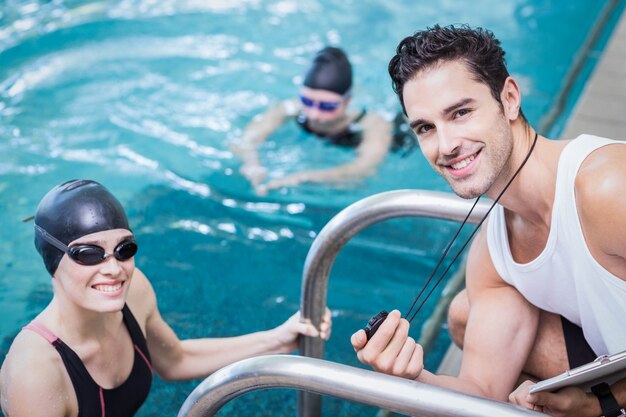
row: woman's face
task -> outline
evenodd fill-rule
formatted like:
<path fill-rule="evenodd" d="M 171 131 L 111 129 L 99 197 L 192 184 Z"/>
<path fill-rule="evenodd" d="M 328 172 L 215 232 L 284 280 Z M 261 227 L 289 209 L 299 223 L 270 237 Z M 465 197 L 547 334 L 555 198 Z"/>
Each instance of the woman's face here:
<path fill-rule="evenodd" d="M 102 262 L 95 265 L 83 265 L 78 263 L 67 254 L 63 256 L 54 275 L 55 296 L 88 310 L 100 312 L 109 312 L 120 311 L 126 301 L 131 279 L 135 266 L 133 257 L 127 260 L 121 261 L 112 255 L 119 244 L 133 238 L 133 234 L 129 230 L 123 229 L 114 229 L 90 234 L 79 238 L 68 244 L 70 248 L 79 244 L 94 245 L 103 248 L 108 256 Z"/>

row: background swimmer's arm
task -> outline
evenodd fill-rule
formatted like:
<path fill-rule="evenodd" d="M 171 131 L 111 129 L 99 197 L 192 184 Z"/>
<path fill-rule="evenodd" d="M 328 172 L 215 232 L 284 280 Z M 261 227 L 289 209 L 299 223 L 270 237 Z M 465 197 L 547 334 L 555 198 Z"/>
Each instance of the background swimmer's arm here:
<path fill-rule="evenodd" d="M 374 173 L 377 167 L 386 156 L 391 146 L 392 138 L 392 124 L 377 113 L 367 113 L 361 122 L 363 130 L 361 143 L 356 150 L 357 156 L 348 163 L 324 170 L 312 170 L 295 173 L 271 181 L 264 185 L 265 189 L 261 188 L 261 192 L 286 186 L 293 186 L 307 182 L 336 182 L 358 180 Z"/>
<path fill-rule="evenodd" d="M 254 186 L 260 183 L 264 178 L 266 174 L 266 168 L 261 164 L 258 154 L 258 146 L 262 143 L 275 131 L 284 124 L 289 117 L 294 117 L 299 109 L 299 103 L 294 100 L 288 100 L 280 103 L 270 108 L 262 114 L 255 116 L 245 129 L 241 137 L 231 148 L 234 154 L 242 161 L 241 174 L 249 180 Z"/>
<path fill-rule="evenodd" d="M 146 338 L 154 369 L 165 380 L 187 380 L 205 377 L 218 369 L 239 360 L 265 354 L 288 353 L 295 349 L 299 334 L 314 336 L 320 335 L 313 325 L 301 322 L 299 313 L 295 314 L 284 323 L 273 329 L 247 334 L 242 336 L 221 338 L 204 338 L 180 340 L 170 326 L 163 320 L 158 309 L 155 293 L 147 279 L 139 270 L 134 275 L 128 302 L 131 309 L 145 324 Z M 321 327 L 321 337 L 328 338 L 330 334 L 330 313 L 328 310 Z"/>

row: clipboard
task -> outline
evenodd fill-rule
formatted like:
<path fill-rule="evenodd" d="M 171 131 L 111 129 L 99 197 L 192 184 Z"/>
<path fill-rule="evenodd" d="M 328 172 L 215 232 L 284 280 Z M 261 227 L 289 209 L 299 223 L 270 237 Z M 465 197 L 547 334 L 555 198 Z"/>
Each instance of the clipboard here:
<path fill-rule="evenodd" d="M 603 355 L 598 357 L 594 361 L 576 368 L 569 370 L 564 373 L 548 379 L 539 382 L 529 388 L 529 392 L 532 393 L 543 391 L 554 391 L 569 386 L 576 386 L 588 392 L 592 386 L 601 382 L 606 382 L 610 384 L 626 377 L 626 351 L 610 355 Z"/>

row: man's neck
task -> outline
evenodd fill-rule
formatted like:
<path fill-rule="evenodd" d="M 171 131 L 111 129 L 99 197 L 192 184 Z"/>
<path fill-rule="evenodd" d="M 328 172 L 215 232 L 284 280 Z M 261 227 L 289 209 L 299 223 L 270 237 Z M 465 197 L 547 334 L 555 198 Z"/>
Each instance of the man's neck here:
<path fill-rule="evenodd" d="M 499 203 L 507 209 L 528 222 L 539 224 L 549 225 L 554 198 L 558 161 L 563 145 L 538 135 L 537 141 L 527 162 L 500 199 Z M 524 125 L 514 128 L 513 136 L 514 146 L 507 174 L 487 193 L 491 199 L 496 198 L 522 163 L 532 148 L 536 132 L 531 128 Z"/>

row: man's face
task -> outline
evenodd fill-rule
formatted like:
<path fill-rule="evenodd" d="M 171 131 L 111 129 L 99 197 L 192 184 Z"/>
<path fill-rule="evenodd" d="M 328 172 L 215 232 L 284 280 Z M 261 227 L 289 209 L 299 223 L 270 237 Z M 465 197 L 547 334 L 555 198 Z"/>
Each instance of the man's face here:
<path fill-rule="evenodd" d="M 489 191 L 501 175 L 510 172 L 509 159 L 512 152 L 513 140 L 509 121 L 505 116 L 501 105 L 492 96 L 489 88 L 486 84 L 476 81 L 463 62 L 456 61 L 444 61 L 421 71 L 412 79 L 405 84 L 403 89 L 404 103 L 410 123 L 418 138 L 422 152 L 432 166 L 450 185 L 456 194 L 464 198 L 474 198 Z"/>

